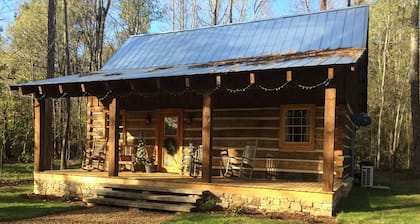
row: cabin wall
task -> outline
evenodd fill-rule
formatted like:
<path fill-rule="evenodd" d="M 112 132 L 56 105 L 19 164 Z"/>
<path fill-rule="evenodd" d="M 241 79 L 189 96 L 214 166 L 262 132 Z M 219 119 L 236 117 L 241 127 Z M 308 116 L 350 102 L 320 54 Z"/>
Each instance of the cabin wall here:
<path fill-rule="evenodd" d="M 302 150 L 292 148 L 279 148 L 279 141 L 280 107 L 214 109 L 213 116 L 213 175 L 222 175 L 224 165 L 221 153 L 229 147 L 240 150 L 249 141 L 258 141 L 258 149 L 255 162 L 254 177 L 272 179 L 300 179 L 316 181 L 321 178 L 323 163 L 323 126 L 324 122 L 323 115 L 324 111 L 323 106 L 316 106 L 315 148 Z M 351 140 L 354 136 L 354 126 L 350 119 L 351 110 L 348 105 L 337 105 L 335 148 L 335 166 L 336 178 L 349 177 L 351 173 Z M 156 141 L 157 131 L 157 122 L 154 110 L 134 111 L 123 110 L 121 125 L 120 144 L 136 145 L 139 139 L 143 136 L 147 144 L 153 145 Z M 188 147 L 190 143 L 197 145 L 201 145 L 201 109 L 184 109 L 184 134 L 183 146 Z M 99 110 L 100 106 L 96 104 L 90 104 L 91 117 L 87 121 L 92 123 L 92 135 L 96 134 L 103 137 L 105 122 L 105 110 Z"/>
<path fill-rule="evenodd" d="M 268 92 L 252 89 L 245 92 L 231 93 L 224 91 L 216 91 L 213 95 L 213 176 L 222 174 L 224 165 L 221 153 L 228 148 L 235 148 L 239 150 L 245 146 L 247 141 L 258 141 L 258 149 L 255 162 L 254 177 L 271 179 L 284 178 L 320 181 L 323 167 L 324 109 L 324 88 L 317 88 L 309 90 L 288 87 L 283 90 L 272 92 Z M 120 145 L 136 145 L 139 139 L 143 136 L 148 145 L 156 144 L 158 123 L 156 111 L 160 109 L 176 108 L 184 110 L 183 137 L 183 146 L 188 147 L 190 143 L 197 146 L 201 144 L 202 124 L 202 96 L 193 92 L 180 95 L 174 94 L 161 94 L 149 97 L 139 96 L 129 96 L 120 98 L 121 104 Z M 336 75 L 333 82 L 337 89 L 336 126 L 335 135 L 335 178 L 340 179 L 351 176 L 352 144 L 355 134 L 355 127 L 349 118 L 353 113 L 355 97 L 351 90 L 351 86 L 357 73 L 350 71 L 350 67 L 339 67 L 335 69 Z M 280 106 L 294 104 L 315 105 L 315 142 L 314 147 L 309 149 L 287 148 L 280 148 L 279 144 L 280 126 Z M 94 136 L 106 137 L 106 109 L 95 97 L 88 97 L 88 141 Z M 317 68 L 310 72 L 313 76 L 308 80 L 308 70 L 298 70 L 293 72 L 293 82 L 301 83 L 309 85 L 323 81 L 326 73 L 326 68 Z M 271 71 L 257 74 L 257 81 L 265 86 L 270 86 L 270 82 L 284 83 L 285 71 Z M 240 88 L 247 85 L 248 80 L 238 78 L 245 74 L 233 74 L 222 78 L 222 83 L 230 88 Z"/>
<path fill-rule="evenodd" d="M 104 139 L 108 138 L 107 137 L 107 130 L 106 123 L 108 110 L 107 109 L 98 99 L 98 98 L 92 96 L 87 98 L 87 147 L 89 148 L 93 142 L 94 138 Z"/>

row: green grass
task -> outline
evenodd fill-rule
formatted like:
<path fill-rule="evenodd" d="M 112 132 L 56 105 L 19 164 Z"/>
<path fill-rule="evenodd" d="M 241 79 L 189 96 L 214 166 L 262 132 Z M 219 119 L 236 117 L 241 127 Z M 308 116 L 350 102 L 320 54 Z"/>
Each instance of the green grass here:
<path fill-rule="evenodd" d="M 82 208 L 81 206 L 73 204 L 67 202 L 55 201 L 45 201 L 38 199 L 31 199 L 25 196 L 29 193 L 33 191 L 33 184 L 23 184 L 25 185 L 10 186 L 6 186 L 0 187 L 0 221 L 4 221 L 17 220 L 41 216 Z"/>
<path fill-rule="evenodd" d="M 383 224 L 390 223 L 396 224 L 401 223 L 420 223 L 420 180 L 398 180 L 394 179 L 390 176 L 387 177 L 375 176 L 375 185 L 390 186 L 392 190 L 385 190 L 370 188 L 354 187 L 348 198 L 341 201 L 338 207 L 337 221 L 341 223 L 379 223 Z"/>
<path fill-rule="evenodd" d="M 28 181 L 33 180 L 33 163 L 16 163 L 12 164 L 3 164 L 3 166 L 0 170 L 0 181 L 8 182 L 19 181 Z M 81 167 L 80 163 L 71 163 L 73 164 L 69 165 L 68 169 L 78 169 Z M 53 163 L 54 170 L 59 170 L 60 164 L 60 160 L 54 160 L 54 165 Z"/>
<path fill-rule="evenodd" d="M 23 164 L 25 163 L 18 163 L 14 164 L 3 164 L 3 167 L 1 168 L 1 176 L 0 181 L 4 181 L 8 182 L 13 181 L 28 181 L 33 180 L 33 163 Z"/>
<path fill-rule="evenodd" d="M 197 223 L 216 224 L 232 224 L 230 223 L 237 224 L 270 224 L 277 223 L 288 224 L 299 223 L 297 222 L 288 222 L 279 220 L 263 219 L 259 219 L 250 217 L 242 216 L 234 216 L 219 214 L 197 213 L 182 213 L 172 218 L 161 223 L 164 224 L 170 224 L 174 223 L 183 224 Z"/>

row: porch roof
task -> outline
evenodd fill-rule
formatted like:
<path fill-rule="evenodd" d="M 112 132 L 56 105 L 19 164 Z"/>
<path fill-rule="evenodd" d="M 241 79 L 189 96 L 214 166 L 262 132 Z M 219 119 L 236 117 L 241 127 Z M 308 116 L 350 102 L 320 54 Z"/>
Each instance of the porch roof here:
<path fill-rule="evenodd" d="M 84 73 L 12 85 L 11 88 L 42 86 L 49 85 L 88 83 L 149 78 L 184 76 L 252 71 L 257 71 L 303 67 L 355 64 L 367 49 L 368 11 L 368 6 L 355 7 L 279 18 L 216 26 L 197 29 L 165 33 L 131 36 L 103 67 L 100 71 L 84 74 Z"/>

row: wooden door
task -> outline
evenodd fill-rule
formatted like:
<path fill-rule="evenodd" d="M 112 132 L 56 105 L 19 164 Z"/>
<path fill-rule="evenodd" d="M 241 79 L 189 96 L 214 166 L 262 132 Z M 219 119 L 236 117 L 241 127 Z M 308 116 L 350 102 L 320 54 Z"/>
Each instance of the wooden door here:
<path fill-rule="evenodd" d="M 183 132 L 183 116 L 182 110 L 164 110 L 158 112 L 160 116 L 158 116 L 160 125 L 159 130 L 158 150 L 159 154 L 159 166 L 162 172 L 166 172 L 177 173 L 181 173 L 182 163 L 182 154 Z"/>

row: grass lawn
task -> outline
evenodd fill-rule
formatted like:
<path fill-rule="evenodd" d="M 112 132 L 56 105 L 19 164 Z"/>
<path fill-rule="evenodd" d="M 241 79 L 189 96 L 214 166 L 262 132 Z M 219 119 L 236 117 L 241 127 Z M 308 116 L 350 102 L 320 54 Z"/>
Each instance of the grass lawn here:
<path fill-rule="evenodd" d="M 10 186 L 6 186 L 0 187 L 0 221 L 4 221 L 17 220 L 34 217 L 57 213 L 82 208 L 81 206 L 73 204 L 67 202 L 63 202 L 54 200 L 54 201 L 27 198 L 27 194 L 32 192 L 33 188 L 33 184 L 22 184 L 24 185 Z"/>
<path fill-rule="evenodd" d="M 390 223 L 394 224 L 399 223 L 420 223 L 420 179 L 414 180 L 401 180 L 401 174 L 395 174 L 393 175 L 375 175 L 374 185 L 390 186 L 392 190 L 385 190 L 370 188 L 354 187 L 348 198 L 342 200 L 338 206 L 338 210 L 337 221 L 341 223 L 379 223 L 383 224 Z"/>
<path fill-rule="evenodd" d="M 234 216 L 219 214 L 197 213 L 181 213 L 175 217 L 166 221 L 162 222 L 162 224 L 170 224 L 174 223 L 185 224 L 195 223 L 218 224 L 229 224 L 233 223 L 240 224 L 272 224 L 276 223 L 289 224 L 297 224 L 302 222 L 292 222 L 277 220 L 265 219 L 261 219 L 244 216 Z"/>
<path fill-rule="evenodd" d="M 11 182 L 28 181 L 33 180 L 33 163 L 23 164 L 25 163 L 17 163 L 15 164 L 3 164 L 3 167 L 1 168 L 0 181 Z"/>

